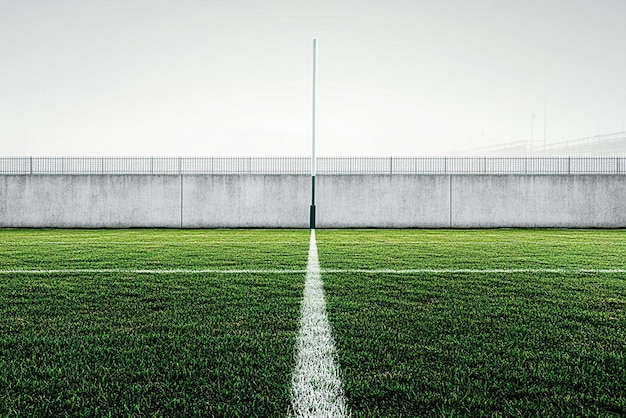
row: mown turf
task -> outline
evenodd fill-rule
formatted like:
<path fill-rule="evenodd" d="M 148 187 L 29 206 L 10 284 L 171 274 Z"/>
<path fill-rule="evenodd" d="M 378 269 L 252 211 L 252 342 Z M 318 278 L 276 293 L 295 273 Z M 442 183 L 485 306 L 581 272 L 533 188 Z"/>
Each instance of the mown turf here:
<path fill-rule="evenodd" d="M 400 274 L 327 273 L 323 275 L 330 319 L 333 328 L 349 406 L 354 416 L 625 416 L 626 411 L 626 274 L 538 273 L 514 274 L 440 273 Z M 317 238 L 321 268 L 351 268 L 585 268 L 590 269 L 625 268 L 626 250 L 624 231 L 497 230 L 493 231 L 318 231 Z"/>
<path fill-rule="evenodd" d="M 305 268 L 308 252 L 308 230 L 140 230 L 47 230 L 9 229 L 0 231 L 0 269 L 75 269 L 79 268 L 100 269 L 281 269 Z"/>
<path fill-rule="evenodd" d="M 105 273 L 20 274 L 0 273 L 0 416 L 285 416 L 289 408 L 289 390 L 304 274 L 161 274 Z M 413 274 L 321 273 L 349 406 L 354 416 L 626 416 L 626 273 L 427 273 Z M 309 231 L 236 230 L 190 231 L 146 230 L 0 230 L 0 269 L 305 269 L 308 250 Z M 432 230 L 318 231 L 317 236 L 321 269 L 459 269 L 515 268 L 624 269 L 626 252 L 626 231 L 510 230 L 458 231 Z"/>
<path fill-rule="evenodd" d="M 550 230 L 503 229 L 497 230 L 318 230 L 318 244 L 322 268 L 370 269 L 381 268 L 404 269 L 444 269 L 549 268 L 582 269 L 587 268 L 626 268 L 624 257 L 626 253 L 626 230 Z"/>
<path fill-rule="evenodd" d="M 290 381 L 304 275 L 223 274 L 73 274 L 0 274 L 0 416 L 284 416 L 289 407 Z M 307 231 L 134 231 L 34 231 L 1 230 L 0 258 L 3 268 L 126 268 L 149 267 L 213 268 L 217 267 L 254 268 L 261 266 L 305 269 L 308 238 Z"/>

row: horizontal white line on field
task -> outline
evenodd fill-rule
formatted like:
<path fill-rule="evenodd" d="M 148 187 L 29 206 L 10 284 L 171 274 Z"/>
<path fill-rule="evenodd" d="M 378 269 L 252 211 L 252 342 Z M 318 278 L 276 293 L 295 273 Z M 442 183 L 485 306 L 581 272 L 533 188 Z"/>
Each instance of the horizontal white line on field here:
<path fill-rule="evenodd" d="M 323 246 L 330 245 L 357 245 L 362 246 L 385 245 L 444 245 L 448 244 L 459 245 L 511 245 L 528 244 L 533 246 L 550 245 L 570 245 L 574 244 L 587 245 L 626 245 L 626 241 L 622 242 L 588 241 L 329 241 L 323 242 Z"/>
<path fill-rule="evenodd" d="M 105 241 L 101 240 L 97 241 L 35 241 L 13 242 L 6 242 L 0 243 L 0 247 L 5 246 L 21 246 L 44 245 L 98 245 L 102 246 L 109 245 L 148 245 L 146 246 L 163 245 L 182 246 L 189 245 L 198 245 L 215 246 L 224 244 L 231 245 L 266 245 L 270 244 L 289 245 L 299 244 L 306 245 L 306 242 L 290 241 L 183 241 L 179 242 L 155 241 Z"/>
<path fill-rule="evenodd" d="M 81 273 L 104 274 L 124 273 L 141 274 L 302 274 L 306 273 L 306 269 L 8 269 L 6 270 L 0 270 L 0 274 L 68 274 Z"/>
<path fill-rule="evenodd" d="M 168 241 L 145 240 L 125 241 L 114 241 L 98 238 L 83 240 L 43 241 L 34 240 L 28 241 L 33 236 L 11 236 L 12 240 L 19 237 L 20 241 L 8 241 L 0 242 L 0 246 L 61 245 L 87 245 L 91 244 L 102 245 L 112 244 L 117 245 L 217 245 L 225 244 L 242 245 L 256 245 L 279 244 L 283 245 L 300 244 L 307 245 L 307 241 L 272 241 L 228 240 L 190 240 Z M 506 244 L 515 245 L 520 244 L 543 245 L 568 245 L 572 244 L 589 245 L 626 245 L 626 235 L 623 241 L 595 241 L 561 240 L 514 240 L 482 241 L 464 240 L 431 240 L 381 241 L 365 239 L 361 241 L 339 241 L 335 240 L 323 241 L 322 245 L 392 245 L 439 244 L 470 245 L 499 245 Z"/>
<path fill-rule="evenodd" d="M 551 269 L 545 268 L 536 269 L 530 268 L 508 269 L 471 269 L 466 269 L 322 269 L 322 273 L 353 273 L 376 274 L 412 274 L 427 273 L 442 274 L 473 273 L 486 274 L 493 273 L 626 273 L 626 269 L 579 269 L 555 268 Z"/>
<path fill-rule="evenodd" d="M 139 274 L 304 274 L 308 271 L 304 269 L 8 269 L 0 270 L 0 274 L 70 274 L 81 273 L 104 274 L 124 273 Z M 321 269 L 321 273 L 341 274 L 346 273 L 379 274 L 421 274 L 490 274 L 500 273 L 504 274 L 525 273 L 556 273 L 560 274 L 577 273 L 590 273 L 607 274 L 626 273 L 626 269 L 579 269 L 557 268 L 481 269 L 469 269 Z"/>

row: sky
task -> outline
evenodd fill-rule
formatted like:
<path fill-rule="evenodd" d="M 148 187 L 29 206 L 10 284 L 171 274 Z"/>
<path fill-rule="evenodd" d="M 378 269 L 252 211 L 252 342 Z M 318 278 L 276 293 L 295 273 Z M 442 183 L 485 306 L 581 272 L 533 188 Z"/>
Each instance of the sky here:
<path fill-rule="evenodd" d="M 323 0 L 313 1 L 289 0 L 124 0 L 0 0 L 0 155 L 9 156 L 303 156 L 311 153 L 312 39 L 318 38 L 317 153 L 321 156 L 408 156 L 454 154 L 461 150 L 513 141 L 551 143 L 626 130 L 626 0 Z"/>

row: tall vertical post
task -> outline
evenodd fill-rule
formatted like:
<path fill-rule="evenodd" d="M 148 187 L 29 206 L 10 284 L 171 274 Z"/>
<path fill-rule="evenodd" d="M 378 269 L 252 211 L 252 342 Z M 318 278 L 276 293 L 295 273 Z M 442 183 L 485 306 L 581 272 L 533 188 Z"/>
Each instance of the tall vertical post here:
<path fill-rule="evenodd" d="M 546 139 L 548 135 L 547 133 L 548 131 L 548 95 L 544 93 L 543 100 L 543 152 L 544 156 L 546 153 Z"/>
<path fill-rule="evenodd" d="M 530 153 L 531 155 L 533 151 L 534 133 L 534 124 L 535 114 L 533 113 L 531 114 L 530 127 Z"/>
<path fill-rule="evenodd" d="M 316 97 L 317 79 L 316 81 L 317 73 L 317 39 L 313 38 L 313 80 L 312 87 L 313 85 L 312 94 L 312 143 L 311 166 L 312 188 L 312 196 L 310 210 L 310 229 L 315 229 L 316 223 L 315 193 L 316 162 L 315 142 L 316 138 Z"/>

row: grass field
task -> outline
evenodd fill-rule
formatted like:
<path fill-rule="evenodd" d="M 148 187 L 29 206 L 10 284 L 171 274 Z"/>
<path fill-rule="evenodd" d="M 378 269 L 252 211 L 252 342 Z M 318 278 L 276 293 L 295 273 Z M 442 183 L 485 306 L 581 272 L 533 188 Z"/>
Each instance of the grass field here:
<path fill-rule="evenodd" d="M 588 272 L 435 272 L 398 274 L 353 272 L 327 273 L 324 277 L 330 321 L 334 328 L 347 398 L 354 416 L 626 416 L 626 273 Z M 608 270 L 625 268 L 626 243 L 624 231 L 503 230 L 471 231 L 318 231 L 318 249 L 322 269 L 567 269 Z"/>
<path fill-rule="evenodd" d="M 283 416 L 289 407 L 290 379 L 304 277 L 284 274 L 144 274 L 122 272 L 106 273 L 5 274 L 0 276 L 0 416 Z M 309 231 L 265 232 L 235 231 L 41 231 L 8 230 L 0 232 L 0 269 L 187 268 L 306 268 Z"/>
<path fill-rule="evenodd" d="M 290 408 L 290 391 L 309 244 L 309 230 L 0 230 L 0 416 L 286 416 Z M 337 359 L 351 416 L 626 416 L 626 230 L 317 230 L 317 244 L 329 318 L 337 348 Z"/>

